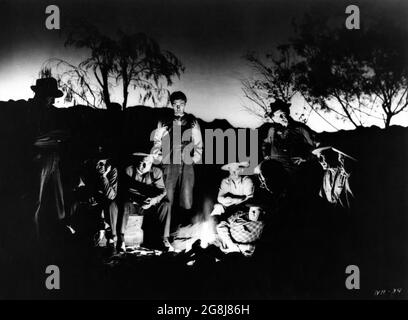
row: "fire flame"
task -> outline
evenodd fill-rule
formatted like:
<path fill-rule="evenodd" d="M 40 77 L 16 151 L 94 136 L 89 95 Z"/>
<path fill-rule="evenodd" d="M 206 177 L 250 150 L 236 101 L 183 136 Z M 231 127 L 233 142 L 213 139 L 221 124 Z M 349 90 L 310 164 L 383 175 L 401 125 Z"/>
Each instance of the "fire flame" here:
<path fill-rule="evenodd" d="M 197 216 L 193 219 L 193 223 L 187 226 L 181 228 L 177 231 L 173 245 L 176 249 L 183 250 L 187 252 L 191 250 L 193 244 L 198 240 L 200 240 L 202 248 L 207 248 L 210 244 L 214 244 L 217 239 L 216 222 L 209 214 L 211 211 L 212 204 L 209 198 L 204 204 L 204 212 L 196 215 Z"/>

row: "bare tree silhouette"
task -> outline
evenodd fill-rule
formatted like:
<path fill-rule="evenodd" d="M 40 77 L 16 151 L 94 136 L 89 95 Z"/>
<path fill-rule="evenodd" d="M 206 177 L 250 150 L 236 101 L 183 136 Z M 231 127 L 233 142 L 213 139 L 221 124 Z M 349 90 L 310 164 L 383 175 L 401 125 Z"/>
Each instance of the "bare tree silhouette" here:
<path fill-rule="evenodd" d="M 252 104 L 245 106 L 248 111 L 262 118 L 267 111 L 271 99 L 279 99 L 289 102 L 295 94 L 300 94 L 311 109 L 324 119 L 320 112 L 330 112 L 339 120 L 350 123 L 357 128 L 381 121 L 388 128 L 393 117 L 408 110 L 408 50 L 407 46 L 408 30 L 389 21 L 380 21 L 354 33 L 341 26 L 329 23 L 329 17 L 322 15 L 306 15 L 300 24 L 295 26 L 297 33 L 288 45 L 279 46 L 274 55 L 266 55 L 266 59 L 260 59 L 255 53 L 249 53 L 244 57 L 254 71 L 253 78 L 241 80 L 244 95 Z"/>
<path fill-rule="evenodd" d="M 244 95 L 251 103 L 244 106 L 246 110 L 260 118 L 264 118 L 265 114 L 269 112 L 269 105 L 274 99 L 278 99 L 289 102 L 296 93 L 295 86 L 295 75 L 293 67 L 296 61 L 293 50 L 287 45 L 278 46 L 274 52 L 270 54 L 266 54 L 264 59 L 261 58 L 254 52 L 247 53 L 244 58 L 254 72 L 254 76 L 250 78 L 241 79 L 242 88 Z"/>
<path fill-rule="evenodd" d="M 165 79 L 167 85 L 171 85 L 173 76 L 180 77 L 180 73 L 185 70 L 180 60 L 172 53 L 168 51 L 162 51 L 158 43 L 144 34 L 140 33 L 129 35 L 119 31 L 119 36 L 118 45 L 116 49 L 114 69 L 117 81 L 122 81 L 123 87 L 123 108 L 126 108 L 128 99 L 129 87 L 138 88 L 142 88 L 147 93 L 141 98 L 143 105 L 148 99 L 152 99 L 154 105 L 156 105 L 156 100 L 161 98 L 164 92 L 167 99 L 169 91 L 164 89 L 159 83 L 161 78 Z"/>
<path fill-rule="evenodd" d="M 393 24 L 386 24 L 382 23 L 367 32 L 366 37 L 369 41 L 369 45 L 365 46 L 366 52 L 366 80 L 364 84 L 365 91 L 369 94 L 374 96 L 383 112 L 382 116 L 386 128 L 390 126 L 392 118 L 402 112 L 408 112 L 408 47 L 407 43 L 408 37 L 408 30 L 397 26 Z"/>
<path fill-rule="evenodd" d="M 161 49 L 157 42 L 143 33 L 129 34 L 119 31 L 115 40 L 103 34 L 94 26 L 87 24 L 81 23 L 76 25 L 68 35 L 65 45 L 89 50 L 90 54 L 87 58 L 77 65 L 61 59 L 55 58 L 47 60 L 42 68 L 53 68 L 62 88 L 66 93 L 66 100 L 83 103 L 94 108 L 104 105 L 108 108 L 112 107 L 111 98 L 111 89 L 114 84 L 123 86 L 123 101 L 122 108 L 126 108 L 128 103 L 129 89 L 139 90 L 139 103 L 144 104 L 150 99 L 155 107 L 160 101 L 166 99 L 166 105 L 169 94 L 166 86 L 172 85 L 174 76 L 179 77 L 184 70 L 182 63 L 173 53 Z"/>
<path fill-rule="evenodd" d="M 386 128 L 390 125 L 392 117 L 405 110 L 407 106 L 407 50 L 406 45 L 407 31 L 397 27 L 387 22 L 382 22 L 378 25 L 374 25 L 358 32 L 351 32 L 343 27 L 334 29 L 330 28 L 327 19 L 307 16 L 299 28 L 298 35 L 292 42 L 294 48 L 299 57 L 299 61 L 296 66 L 296 88 L 310 104 L 315 106 L 324 111 L 335 113 L 338 119 L 342 119 L 351 123 L 356 127 L 364 126 L 371 120 L 382 120 Z"/>
<path fill-rule="evenodd" d="M 94 26 L 89 24 L 80 24 L 69 33 L 65 46 L 73 46 L 77 48 L 83 48 L 90 49 L 91 55 L 79 64 L 78 69 L 87 72 L 92 72 L 100 88 L 99 92 L 106 107 L 109 108 L 111 102 L 109 88 L 110 86 L 109 79 L 114 76 L 114 64 L 116 48 L 116 44 L 114 40 L 100 33 L 98 29 Z M 84 77 L 79 77 L 79 79 L 84 79 Z"/>

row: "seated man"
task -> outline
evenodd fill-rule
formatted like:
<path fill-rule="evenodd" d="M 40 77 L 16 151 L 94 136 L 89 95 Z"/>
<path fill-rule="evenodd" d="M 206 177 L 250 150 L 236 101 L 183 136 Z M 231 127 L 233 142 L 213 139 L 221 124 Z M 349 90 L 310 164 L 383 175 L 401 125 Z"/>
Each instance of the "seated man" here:
<path fill-rule="evenodd" d="M 270 112 L 269 116 L 272 123 L 264 124 L 262 131 L 266 131 L 266 137 L 261 134 L 262 146 L 262 150 L 264 159 L 273 159 L 282 163 L 285 169 L 291 174 L 295 173 L 298 169 L 299 165 L 313 158 L 311 151 L 315 149 L 318 144 L 315 137 L 316 133 L 304 124 L 296 121 L 290 115 L 290 109 L 291 105 L 281 100 L 277 100 L 270 104 Z"/>
<path fill-rule="evenodd" d="M 118 212 L 117 200 L 118 186 L 118 170 L 112 163 L 110 158 L 100 147 L 95 159 L 86 161 L 84 171 L 81 175 L 81 179 L 77 188 L 77 203 L 74 204 L 74 210 L 82 203 L 87 203 L 98 212 L 98 228 L 99 230 L 96 241 L 96 245 L 101 245 L 104 238 L 106 237 L 108 246 L 114 246 L 117 239 L 117 232 L 116 232 Z"/>
<path fill-rule="evenodd" d="M 246 203 L 247 211 L 239 211 L 231 216 L 225 221 L 220 222 L 216 227 L 219 238 L 221 242 L 222 250 L 227 253 L 232 252 L 240 252 L 246 256 L 250 256 L 254 253 L 255 247 L 255 243 L 261 236 L 264 226 L 264 222 L 260 220 L 264 212 L 264 211 L 259 203 Z"/>
<path fill-rule="evenodd" d="M 218 203 L 214 205 L 214 208 L 210 216 L 219 216 L 223 213 L 225 218 L 232 213 L 237 211 L 239 207 L 243 205 L 245 201 L 252 197 L 254 192 L 254 186 L 251 178 L 245 176 L 241 176 L 243 169 L 249 167 L 249 162 L 241 162 L 239 163 L 230 163 L 221 167 L 221 169 L 229 171 L 229 177 L 222 180 L 217 199 Z"/>
<path fill-rule="evenodd" d="M 136 215 L 147 216 L 147 220 L 144 218 L 143 229 L 150 226 L 151 227 L 159 221 L 163 230 L 162 239 L 163 243 L 166 247 L 172 249 L 168 241 L 169 231 L 165 228 L 168 217 L 168 208 L 167 201 L 165 201 L 166 191 L 163 178 L 163 173 L 160 168 L 152 166 L 154 158 L 152 154 L 144 153 L 134 153 L 133 155 L 136 159 L 133 164 L 127 167 L 123 182 L 124 188 L 124 207 L 123 216 L 121 220 L 120 234 L 121 248 L 125 249 L 124 240 L 124 236 L 128 221 L 129 215 Z"/>

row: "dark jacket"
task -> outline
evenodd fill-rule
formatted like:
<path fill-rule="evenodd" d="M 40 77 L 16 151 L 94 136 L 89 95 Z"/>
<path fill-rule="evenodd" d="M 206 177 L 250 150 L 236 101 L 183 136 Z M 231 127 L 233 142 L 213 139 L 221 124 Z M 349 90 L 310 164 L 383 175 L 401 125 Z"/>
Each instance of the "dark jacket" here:
<path fill-rule="evenodd" d="M 266 124 L 261 129 L 264 133 L 263 138 L 261 135 L 262 143 L 262 151 L 264 158 L 287 158 L 300 157 L 306 160 L 310 159 L 312 156 L 311 152 L 316 146 L 316 133 L 303 123 L 290 119 L 287 127 L 277 124 Z"/>

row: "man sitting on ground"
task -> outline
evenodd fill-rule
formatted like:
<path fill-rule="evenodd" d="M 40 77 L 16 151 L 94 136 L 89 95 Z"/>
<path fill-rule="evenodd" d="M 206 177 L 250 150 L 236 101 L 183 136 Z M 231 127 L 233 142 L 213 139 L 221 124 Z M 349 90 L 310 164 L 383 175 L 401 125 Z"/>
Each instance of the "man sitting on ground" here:
<path fill-rule="evenodd" d="M 135 162 L 126 168 L 126 174 L 123 181 L 125 190 L 124 209 L 121 219 L 120 230 L 120 238 L 122 250 L 124 248 L 124 237 L 129 215 L 139 215 L 144 216 L 143 229 L 150 227 L 154 229 L 156 224 L 160 224 L 163 244 L 167 249 L 171 250 L 172 248 L 168 240 L 169 232 L 166 228 L 166 219 L 168 219 L 168 201 L 166 201 L 166 191 L 163 177 L 163 173 L 161 169 L 152 165 L 154 159 L 152 154 L 138 152 L 133 154 Z M 157 230 L 147 230 L 154 232 Z M 145 235 L 150 236 L 149 232 Z"/>
<path fill-rule="evenodd" d="M 227 217 L 238 210 L 249 199 L 253 196 L 254 190 L 254 186 L 251 178 L 242 175 L 243 169 L 249 167 L 249 162 L 241 162 L 239 163 L 230 163 L 223 166 L 220 168 L 223 170 L 229 171 L 229 177 L 222 180 L 217 199 L 218 203 L 214 205 L 214 208 L 210 216 L 222 216 Z"/>

